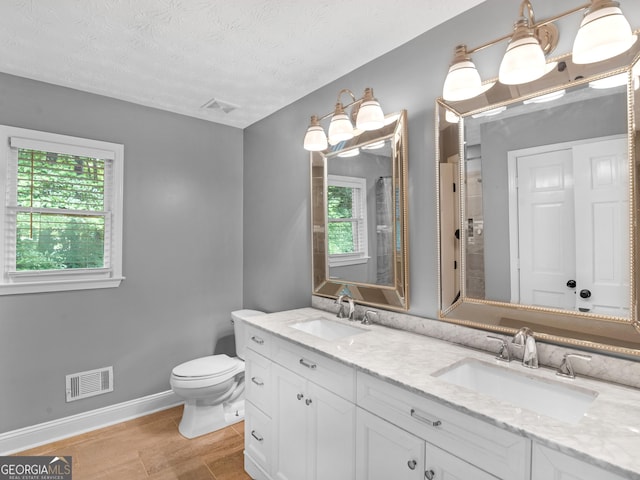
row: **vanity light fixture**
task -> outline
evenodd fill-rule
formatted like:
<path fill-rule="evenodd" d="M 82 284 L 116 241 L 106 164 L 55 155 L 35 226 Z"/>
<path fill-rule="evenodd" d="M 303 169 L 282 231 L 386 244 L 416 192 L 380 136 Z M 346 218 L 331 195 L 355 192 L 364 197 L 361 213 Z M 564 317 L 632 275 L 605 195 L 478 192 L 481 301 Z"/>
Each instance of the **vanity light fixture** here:
<path fill-rule="evenodd" d="M 355 118 L 356 129 L 363 131 L 375 130 L 383 127 L 385 121 L 384 114 L 379 103 L 374 97 L 372 88 L 366 87 L 362 98 L 356 99 L 355 95 L 348 89 L 339 91 L 334 111 L 323 116 L 312 115 L 310 124 L 304 139 L 304 149 L 311 151 L 323 151 L 330 145 L 335 145 L 343 141 L 349 140 L 355 136 L 353 122 Z M 331 116 L 328 138 L 319 122 Z M 353 101 L 345 106 L 341 100 L 341 96 L 346 93 Z M 350 116 L 345 112 L 350 108 Z"/>
<path fill-rule="evenodd" d="M 475 97 L 487 90 L 486 86 L 482 86 L 480 76 L 469 55 L 509 39 L 508 46 L 499 68 L 499 82 L 509 85 L 517 85 L 534 81 L 552 70 L 551 65 L 546 63 L 546 55 L 550 54 L 557 46 L 559 34 L 558 29 L 553 22 L 577 12 L 584 12 L 584 16 L 573 46 L 573 63 L 594 63 L 608 59 L 627 51 L 637 39 L 622 12 L 617 1 L 607 0 L 595 0 L 542 21 L 536 22 L 532 5 L 530 0 L 523 0 L 520 7 L 519 18 L 515 23 L 513 32 L 474 48 L 470 49 L 464 45 L 457 45 L 454 58 L 444 83 L 442 96 L 445 101 L 460 101 Z"/>

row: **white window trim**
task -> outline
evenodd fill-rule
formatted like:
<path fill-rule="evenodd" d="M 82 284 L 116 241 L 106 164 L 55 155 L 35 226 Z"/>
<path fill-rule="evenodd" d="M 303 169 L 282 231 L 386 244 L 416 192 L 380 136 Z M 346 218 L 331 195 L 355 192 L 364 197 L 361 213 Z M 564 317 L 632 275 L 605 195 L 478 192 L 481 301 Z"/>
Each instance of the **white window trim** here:
<path fill-rule="evenodd" d="M 0 162 L 0 295 L 110 288 L 118 287 L 123 279 L 122 272 L 122 250 L 124 145 L 20 128 L 0 125 Z M 9 228 L 7 214 L 7 189 L 11 156 L 16 154 L 17 148 L 38 148 L 51 151 L 113 160 L 111 211 L 112 217 L 110 247 L 110 267 L 102 269 L 83 269 L 64 271 L 21 272 L 8 272 L 7 263 L 8 236 L 5 230 Z"/>
<path fill-rule="evenodd" d="M 367 263 L 369 259 L 368 252 L 367 206 L 367 198 L 366 179 L 361 177 L 355 177 L 336 175 L 331 174 L 327 176 L 327 186 L 333 186 L 346 187 L 356 189 L 361 192 L 360 198 L 356 207 L 359 211 L 359 216 L 352 219 L 356 223 L 360 224 L 358 229 L 361 233 L 362 237 L 360 250 L 356 252 L 347 254 L 328 254 L 328 263 L 329 267 L 336 267 L 354 265 Z M 329 220 L 327 216 L 327 224 Z"/>

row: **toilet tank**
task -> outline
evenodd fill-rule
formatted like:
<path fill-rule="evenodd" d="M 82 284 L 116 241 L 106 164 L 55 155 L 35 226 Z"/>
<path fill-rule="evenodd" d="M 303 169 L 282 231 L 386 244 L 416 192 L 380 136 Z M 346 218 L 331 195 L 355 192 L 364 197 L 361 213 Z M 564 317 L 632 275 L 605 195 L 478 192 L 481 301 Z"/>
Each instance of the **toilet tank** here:
<path fill-rule="evenodd" d="M 238 358 L 244 359 L 245 345 L 246 345 L 245 338 L 245 328 L 244 319 L 255 316 L 264 315 L 265 312 L 254 310 L 244 309 L 231 312 L 231 320 L 234 326 L 234 331 L 236 351 Z"/>

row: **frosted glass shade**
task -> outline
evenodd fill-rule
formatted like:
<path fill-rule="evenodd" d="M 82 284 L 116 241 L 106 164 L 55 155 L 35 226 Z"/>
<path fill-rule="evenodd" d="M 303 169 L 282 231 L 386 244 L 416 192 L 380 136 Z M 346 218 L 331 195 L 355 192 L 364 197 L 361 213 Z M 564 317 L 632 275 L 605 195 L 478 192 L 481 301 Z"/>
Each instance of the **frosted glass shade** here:
<path fill-rule="evenodd" d="M 304 148 L 309 151 L 321 151 L 326 150 L 328 146 L 327 137 L 323 129 L 320 125 L 311 125 L 308 129 L 304 138 Z"/>
<path fill-rule="evenodd" d="M 379 103 L 375 100 L 369 100 L 362 103 L 358 111 L 356 122 L 356 128 L 367 131 L 382 128 L 384 125 L 384 114 Z"/>
<path fill-rule="evenodd" d="M 537 39 L 533 35 L 510 42 L 500 65 L 499 74 L 499 81 L 504 84 L 509 85 L 516 85 L 530 82 L 543 76 L 546 72 L 546 60 L 541 47 Z"/>
<path fill-rule="evenodd" d="M 480 94 L 482 90 L 481 79 L 479 74 L 473 62 L 469 60 L 464 60 L 456 63 L 450 66 L 443 88 L 443 99 L 447 101 L 460 101 L 475 97 Z"/>
<path fill-rule="evenodd" d="M 344 113 L 338 113 L 333 115 L 332 119 L 329 126 L 328 141 L 330 145 L 336 145 L 337 143 L 351 139 L 354 135 L 353 130 L 353 126 L 347 115 Z"/>
<path fill-rule="evenodd" d="M 633 33 L 629 23 L 618 7 L 604 7 L 588 13 L 583 19 L 573 45 L 573 62 L 577 64 L 588 64 L 608 59 L 627 51 L 635 42 L 637 38 Z"/>

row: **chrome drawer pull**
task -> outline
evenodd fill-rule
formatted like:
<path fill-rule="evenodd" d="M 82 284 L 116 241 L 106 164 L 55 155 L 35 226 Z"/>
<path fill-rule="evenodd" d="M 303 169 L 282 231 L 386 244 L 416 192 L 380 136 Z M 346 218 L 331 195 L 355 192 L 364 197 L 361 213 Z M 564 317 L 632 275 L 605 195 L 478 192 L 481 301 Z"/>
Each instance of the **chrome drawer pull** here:
<path fill-rule="evenodd" d="M 435 477 L 435 472 L 431 469 L 427 471 L 425 471 L 425 478 L 428 480 L 433 480 Z"/>
<path fill-rule="evenodd" d="M 433 427 L 438 427 L 442 425 L 442 422 L 439 420 L 435 420 L 435 421 L 427 418 L 419 414 L 415 409 L 411 409 L 410 415 L 414 418 L 429 425 Z"/>
<path fill-rule="evenodd" d="M 415 470 L 416 466 L 417 466 L 417 462 L 414 460 L 410 460 L 409 462 L 408 460 L 408 465 L 409 469 L 414 470 Z"/>
<path fill-rule="evenodd" d="M 255 430 L 253 430 L 252 429 L 251 434 L 258 442 L 262 442 L 264 440 L 263 437 L 258 434 L 257 434 Z"/>
<path fill-rule="evenodd" d="M 259 378 L 254 376 L 251 379 L 253 383 L 260 387 L 264 386 L 264 382 Z"/>
<path fill-rule="evenodd" d="M 312 400 L 308 398 L 308 399 L 305 400 L 306 405 L 308 406 L 312 404 Z"/>
<path fill-rule="evenodd" d="M 298 400 L 302 400 L 304 397 L 304 395 L 300 393 L 299 392 L 296 396 Z"/>
<path fill-rule="evenodd" d="M 317 367 L 317 365 L 308 361 L 303 358 L 302 357 L 299 361 L 300 364 L 310 369 L 316 369 Z"/>
<path fill-rule="evenodd" d="M 264 340 L 261 338 L 256 336 L 252 336 L 251 339 L 251 340 L 260 345 L 262 345 L 264 344 Z"/>

